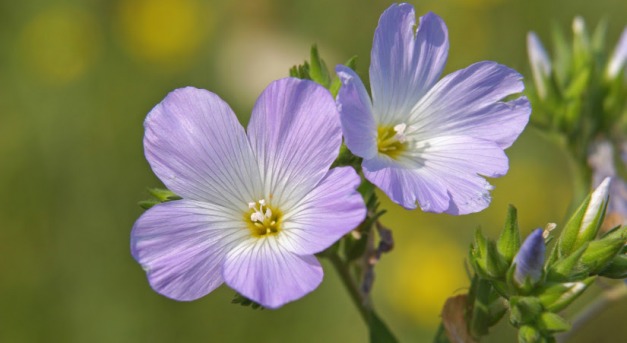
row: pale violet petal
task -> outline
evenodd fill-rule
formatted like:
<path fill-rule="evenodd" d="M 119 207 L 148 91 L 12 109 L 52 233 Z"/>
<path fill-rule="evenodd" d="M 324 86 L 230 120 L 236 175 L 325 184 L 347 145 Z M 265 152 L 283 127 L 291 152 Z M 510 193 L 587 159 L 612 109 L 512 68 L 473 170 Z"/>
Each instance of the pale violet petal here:
<path fill-rule="evenodd" d="M 487 181 L 477 174 L 494 177 L 503 176 L 508 170 L 508 158 L 496 143 L 467 136 L 441 136 L 422 141 L 411 151 L 407 153 L 395 165 L 379 163 L 372 161 L 364 161 L 363 167 L 365 177 L 383 190 L 393 201 L 408 209 L 415 209 L 417 201 L 422 210 L 436 213 L 445 212 L 451 214 L 465 214 L 480 211 L 490 204 L 489 192 L 492 188 Z"/>
<path fill-rule="evenodd" d="M 608 65 L 607 73 L 610 78 L 615 78 L 627 63 L 627 27 L 625 27 L 622 33 L 618 43 L 615 48 L 609 60 Z"/>
<path fill-rule="evenodd" d="M 421 18 L 418 30 L 414 34 L 415 16 L 413 7 L 409 4 L 391 5 L 381 16 L 375 34 L 371 56 L 370 79 L 375 118 L 379 124 L 388 125 L 398 124 L 407 116 L 411 109 L 428 90 L 437 82 L 445 65 L 448 53 L 448 32 L 443 20 L 433 13 L 428 13 Z"/>
<path fill-rule="evenodd" d="M 249 139 L 258 161 L 264 182 L 264 194 L 269 197 L 274 205 L 284 210 L 290 208 L 307 194 L 325 175 L 338 154 L 341 143 L 341 132 L 339 116 L 334 100 L 328 90 L 311 81 L 286 78 L 271 83 L 263 92 L 255 105 L 248 128 Z"/>
<path fill-rule="evenodd" d="M 551 63 L 547 53 L 537 35 L 533 32 L 529 32 L 527 36 L 527 48 L 528 56 L 532 71 L 533 79 L 539 95 L 542 98 L 546 97 L 547 91 L 546 87 L 547 81 L 552 69 Z"/>
<path fill-rule="evenodd" d="M 189 87 L 173 91 L 160 103 L 153 108 L 145 120 L 144 148 L 146 157 L 154 172 L 169 189 L 184 198 L 214 203 L 235 209 L 240 208 L 246 209 L 247 204 L 255 194 L 260 193 L 260 176 L 257 164 L 243 128 L 228 105 L 216 95 L 205 90 Z"/>
<path fill-rule="evenodd" d="M 414 109 L 408 124 L 412 127 L 414 134 L 421 138 L 455 134 L 472 135 L 477 138 L 486 139 L 492 138 L 502 147 L 509 147 L 525 127 L 530 113 L 529 102 L 524 98 L 504 103 L 497 102 L 509 95 L 521 92 L 524 88 L 521 75 L 509 68 L 493 62 L 480 62 L 448 75 L 435 85 Z M 496 130 L 501 130 L 501 132 L 492 132 Z"/>
<path fill-rule="evenodd" d="M 354 169 L 350 167 L 339 167 L 330 170 L 322 181 L 303 199 L 291 210 L 285 216 L 283 231 L 278 236 L 281 244 L 294 253 L 301 255 L 305 255 L 317 253 L 329 247 L 343 236 L 358 226 L 365 217 L 366 213 L 366 208 L 362 197 L 356 190 L 361 181 Z"/>
<path fill-rule="evenodd" d="M 205 203 L 187 200 L 178 200 L 156 205 L 148 210 L 136 221 L 131 234 L 131 251 L 133 256 L 145 269 L 150 285 L 157 292 L 174 300 L 189 301 L 197 299 L 212 291 L 223 283 L 222 265 L 227 252 L 239 242 L 249 237 L 248 229 L 243 226 L 243 221 L 228 209 L 215 206 Z"/>
<path fill-rule="evenodd" d="M 336 66 L 336 72 L 342 84 L 336 99 L 340 116 L 345 145 L 355 155 L 366 159 L 374 157 L 377 153 L 377 128 L 372 111 L 371 101 L 365 88 L 359 76 L 351 69 L 341 65 Z"/>
<path fill-rule="evenodd" d="M 300 298 L 317 288 L 322 281 L 323 271 L 317 259 L 312 255 L 301 256 L 294 254 L 281 246 L 279 240 L 274 236 L 260 238 L 251 238 L 235 247 L 227 254 L 223 270 L 223 275 L 225 282 L 239 293 L 267 308 L 278 308 L 289 302 Z"/>

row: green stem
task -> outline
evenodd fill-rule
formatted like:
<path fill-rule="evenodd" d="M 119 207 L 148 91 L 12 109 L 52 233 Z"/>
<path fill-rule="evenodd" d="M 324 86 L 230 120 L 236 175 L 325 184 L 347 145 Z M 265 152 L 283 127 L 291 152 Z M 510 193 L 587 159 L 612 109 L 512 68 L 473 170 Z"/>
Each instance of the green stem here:
<path fill-rule="evenodd" d="M 357 285 L 351 275 L 348 267 L 337 253 L 331 253 L 328 257 L 331 262 L 338 273 L 353 302 L 359 311 L 362 318 L 369 328 L 372 316 L 372 310 L 367 303 L 367 299 L 364 299 Z"/>
<path fill-rule="evenodd" d="M 602 312 L 606 309 L 614 302 L 622 298 L 627 296 L 627 286 L 621 282 L 621 283 L 600 294 L 598 298 L 577 315 L 573 321 L 571 330 L 559 336 L 559 342 L 566 342 L 570 336 L 571 337 L 590 320 L 597 317 Z"/>

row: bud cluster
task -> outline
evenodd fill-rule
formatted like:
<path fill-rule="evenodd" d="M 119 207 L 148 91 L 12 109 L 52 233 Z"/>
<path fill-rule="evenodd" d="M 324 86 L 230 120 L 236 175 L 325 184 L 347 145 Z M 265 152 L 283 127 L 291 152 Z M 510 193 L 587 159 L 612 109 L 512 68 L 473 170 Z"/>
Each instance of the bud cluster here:
<path fill-rule="evenodd" d="M 553 342 L 555 333 L 567 331 L 571 325 L 557 313 L 565 308 L 587 289 L 597 277 L 622 278 L 627 277 L 627 226 L 617 227 L 603 234 L 599 235 L 607 204 L 609 179 L 605 179 L 596 190 L 589 195 L 561 230 L 559 236 L 553 237 L 550 229 L 536 229 L 522 242 L 517 221 L 517 210 L 510 206 L 504 229 L 496 241 L 488 239 L 478 229 L 470 250 L 469 261 L 475 273 L 468 297 L 467 314 L 467 324 L 469 333 L 476 338 L 487 334 L 489 327 L 495 324 L 509 310 L 509 322 L 519 330 L 519 342 Z M 547 246 L 551 246 L 550 253 L 546 254 Z"/>
<path fill-rule="evenodd" d="M 565 141 L 571 149 L 585 153 L 593 140 L 601 136 L 609 136 L 614 140 L 622 139 L 627 129 L 627 79 L 625 70 L 627 59 L 627 27 L 611 55 L 607 53 L 606 43 L 607 25 L 602 21 L 590 35 L 583 19 L 579 16 L 573 20 L 572 29 L 573 33 L 572 42 L 568 42 L 560 30 L 555 28 L 553 56 L 552 60 L 536 34 L 530 31 L 527 40 L 528 52 L 534 84 L 527 87 L 530 100 L 534 110 L 531 120 L 537 126 L 547 131 L 560 133 L 566 137 Z"/>

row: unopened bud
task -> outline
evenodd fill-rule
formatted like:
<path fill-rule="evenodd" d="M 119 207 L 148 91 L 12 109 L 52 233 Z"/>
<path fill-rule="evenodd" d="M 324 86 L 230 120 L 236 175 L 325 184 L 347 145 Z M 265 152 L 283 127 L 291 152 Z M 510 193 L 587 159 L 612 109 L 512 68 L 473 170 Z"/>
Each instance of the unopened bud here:
<path fill-rule="evenodd" d="M 545 258 L 545 252 L 546 248 L 542 229 L 536 229 L 526 238 L 514 260 L 515 267 L 514 280 L 520 285 L 525 284 L 527 279 L 532 284 L 538 283 L 542 275 Z"/>

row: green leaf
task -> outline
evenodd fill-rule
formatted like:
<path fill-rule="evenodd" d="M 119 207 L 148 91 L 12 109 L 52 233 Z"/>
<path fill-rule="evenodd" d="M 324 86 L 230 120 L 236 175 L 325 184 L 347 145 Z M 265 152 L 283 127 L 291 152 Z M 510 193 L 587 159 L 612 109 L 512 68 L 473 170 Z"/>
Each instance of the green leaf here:
<path fill-rule="evenodd" d="M 311 47 L 310 58 L 310 65 L 309 74 L 312 80 L 318 83 L 328 89 L 331 83 L 328 69 L 324 61 L 320 58 L 316 44 Z"/>
<path fill-rule="evenodd" d="M 377 315 L 373 310 L 371 313 L 369 324 L 369 334 L 371 343 L 398 343 L 398 341 L 392 333 L 387 326 Z"/>
<path fill-rule="evenodd" d="M 499 237 L 496 244 L 497 246 L 497 250 L 500 255 L 508 264 L 512 262 L 521 245 L 521 238 L 517 218 L 517 211 L 515 207 L 509 204 L 508 212 L 504 228 Z"/>

